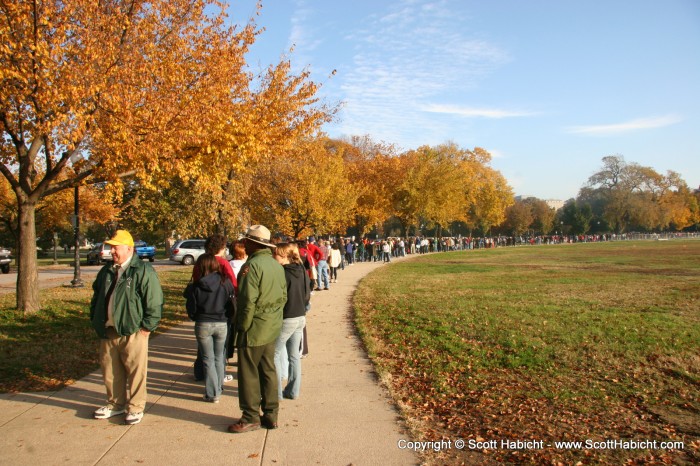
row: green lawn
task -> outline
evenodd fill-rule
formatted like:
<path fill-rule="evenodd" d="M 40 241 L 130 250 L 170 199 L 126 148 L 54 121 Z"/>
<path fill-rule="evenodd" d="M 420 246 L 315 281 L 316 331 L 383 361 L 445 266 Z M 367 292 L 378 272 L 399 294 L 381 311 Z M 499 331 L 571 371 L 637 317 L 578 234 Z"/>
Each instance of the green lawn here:
<path fill-rule="evenodd" d="M 698 463 L 700 456 L 700 241 L 674 241 L 666 242 L 628 242 L 525 247 L 435 254 L 381 268 L 363 281 L 354 300 L 357 326 L 375 363 L 419 440 L 455 439 L 568 441 L 635 439 L 685 442 L 684 450 L 625 450 L 619 449 L 576 451 L 567 449 L 509 450 L 500 448 L 483 453 L 483 460 L 522 463 L 621 463 L 629 459 Z M 473 453 L 453 449 L 429 456 L 433 462 L 471 461 Z"/>

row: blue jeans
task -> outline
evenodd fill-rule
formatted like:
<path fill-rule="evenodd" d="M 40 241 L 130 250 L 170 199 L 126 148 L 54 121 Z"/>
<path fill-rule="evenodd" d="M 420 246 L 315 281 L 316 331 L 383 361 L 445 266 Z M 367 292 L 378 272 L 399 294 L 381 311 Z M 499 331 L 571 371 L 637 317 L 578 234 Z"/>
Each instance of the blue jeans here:
<path fill-rule="evenodd" d="M 329 268 L 326 260 L 319 260 L 317 266 L 318 277 L 317 280 L 317 286 L 319 289 L 324 288 L 329 288 Z"/>
<path fill-rule="evenodd" d="M 299 398 L 302 377 L 300 353 L 300 346 L 305 325 L 305 316 L 300 317 L 284 319 L 280 335 L 276 341 L 275 354 L 275 364 L 277 375 L 279 380 L 278 389 L 279 399 L 285 398 L 294 399 Z M 288 372 L 287 383 L 283 389 L 282 380 L 285 372 L 284 369 L 288 364 Z"/>
<path fill-rule="evenodd" d="M 225 367 L 225 344 L 227 333 L 227 322 L 197 322 L 195 325 L 195 333 L 204 368 L 205 394 L 207 398 L 218 399 L 221 395 L 223 383 Z"/>

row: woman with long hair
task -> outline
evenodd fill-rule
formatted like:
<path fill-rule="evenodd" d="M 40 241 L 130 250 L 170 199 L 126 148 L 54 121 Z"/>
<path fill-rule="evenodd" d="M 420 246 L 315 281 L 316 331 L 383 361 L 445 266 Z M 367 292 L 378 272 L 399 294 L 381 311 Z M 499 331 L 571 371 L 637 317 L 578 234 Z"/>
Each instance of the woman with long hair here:
<path fill-rule="evenodd" d="M 342 256 L 340 251 L 340 247 L 338 242 L 334 242 L 331 247 L 328 263 L 330 268 L 330 283 L 337 283 L 337 279 L 338 269 L 342 262 Z"/>
<path fill-rule="evenodd" d="M 310 298 L 310 281 L 302 262 L 297 245 L 293 243 L 279 243 L 274 252 L 275 259 L 284 267 L 287 286 L 287 301 L 284 308 L 282 329 L 276 343 L 275 354 L 275 363 L 278 379 L 278 386 L 279 398 L 295 399 L 299 397 L 301 384 L 301 364 L 300 345 L 305 324 L 306 307 Z M 285 373 L 284 367 L 288 365 L 288 375 L 286 385 L 281 384 Z M 283 357 L 286 349 L 287 358 Z"/>
<path fill-rule="evenodd" d="M 224 351 L 228 327 L 227 321 L 231 315 L 231 299 L 234 295 L 233 283 L 221 272 L 221 266 L 215 255 L 210 253 L 205 253 L 200 256 L 195 264 L 197 280 L 192 282 L 185 290 L 186 306 L 189 317 L 196 322 L 195 331 L 198 347 L 198 351 L 203 361 L 205 386 L 204 401 L 218 403 L 222 392 L 225 370 L 225 356 Z"/>
<path fill-rule="evenodd" d="M 247 256 L 244 243 L 241 241 L 237 241 L 232 244 L 231 253 L 233 258 L 229 262 L 232 268 L 234 274 L 237 278 L 237 276 L 243 265 L 246 261 L 248 256 Z"/>

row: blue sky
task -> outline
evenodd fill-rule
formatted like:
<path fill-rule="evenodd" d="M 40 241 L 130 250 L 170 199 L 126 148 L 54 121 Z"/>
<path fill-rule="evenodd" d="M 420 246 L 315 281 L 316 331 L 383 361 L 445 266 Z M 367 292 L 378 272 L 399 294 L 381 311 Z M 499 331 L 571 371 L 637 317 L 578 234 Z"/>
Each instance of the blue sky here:
<path fill-rule="evenodd" d="M 297 71 L 308 67 L 314 80 L 323 84 L 319 95 L 328 103 L 343 103 L 338 121 L 323 128 L 332 137 L 369 134 L 374 141 L 392 143 L 405 150 L 452 141 L 464 148 L 484 147 L 493 155 L 492 166 L 506 177 L 516 194 L 563 200 L 575 197 L 590 175 L 601 169 L 603 156 L 620 154 L 628 161 L 651 167 L 660 172 L 677 171 L 692 188 L 700 186 L 700 0 L 482 0 L 266 0 L 255 23 L 265 28 L 248 55 L 248 62 L 254 72 L 287 56 Z M 231 0 L 229 14 L 233 22 L 243 23 L 254 14 L 256 0 Z"/>

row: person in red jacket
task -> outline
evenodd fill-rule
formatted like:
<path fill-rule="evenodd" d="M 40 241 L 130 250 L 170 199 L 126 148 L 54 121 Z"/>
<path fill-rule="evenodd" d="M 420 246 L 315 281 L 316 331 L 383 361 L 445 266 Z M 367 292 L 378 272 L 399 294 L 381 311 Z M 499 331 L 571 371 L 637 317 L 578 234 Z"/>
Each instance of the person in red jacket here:
<path fill-rule="evenodd" d="M 316 289 L 320 288 L 317 283 L 318 283 L 318 262 L 322 259 L 323 255 L 321 250 L 316 244 L 313 236 L 307 244 L 306 248 L 313 259 L 313 266 L 314 270 L 311 277 L 313 281 L 317 284 Z"/>
<path fill-rule="evenodd" d="M 310 280 L 310 287 L 312 290 L 316 283 L 317 265 L 317 261 L 314 256 L 309 250 L 307 241 L 303 240 L 298 240 L 297 243 L 301 259 L 304 266 L 307 270 Z M 303 359 L 309 352 L 306 324 L 303 329 L 301 356 Z M 310 303 L 307 303 L 307 313 L 310 308 Z M 311 246 L 318 249 L 315 245 Z"/>
<path fill-rule="evenodd" d="M 229 279 L 234 287 L 234 289 L 237 289 L 237 280 L 232 268 L 226 256 L 226 250 L 227 238 L 222 235 L 212 235 L 205 241 L 205 252 L 215 255 L 218 262 L 221 268 L 220 272 L 224 277 Z M 196 282 L 201 278 L 199 268 L 194 266 L 191 281 Z"/>

